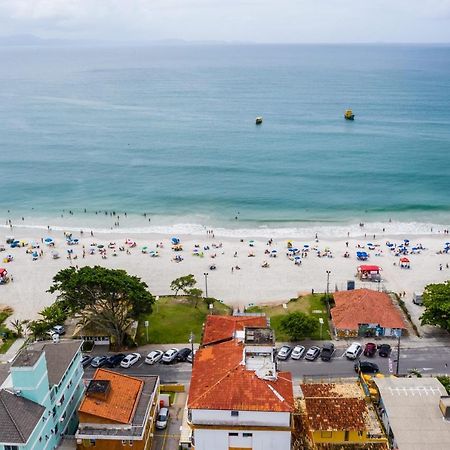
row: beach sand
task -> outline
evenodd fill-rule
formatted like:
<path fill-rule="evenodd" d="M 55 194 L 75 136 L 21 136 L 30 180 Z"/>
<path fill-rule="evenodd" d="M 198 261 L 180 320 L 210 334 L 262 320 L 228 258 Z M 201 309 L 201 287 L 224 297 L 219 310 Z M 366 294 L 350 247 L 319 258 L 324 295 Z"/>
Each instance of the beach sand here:
<path fill-rule="evenodd" d="M 386 288 L 396 292 L 406 292 L 406 298 L 409 303 L 414 291 L 422 290 L 425 285 L 450 279 L 450 270 L 446 266 L 450 261 L 450 254 L 438 254 L 450 237 L 442 232 L 433 234 L 416 236 L 380 235 L 376 239 L 360 237 L 356 238 L 319 236 L 319 241 L 294 239 L 294 246 L 302 249 L 305 244 L 312 248 L 299 267 L 286 256 L 288 236 L 274 240 L 272 245 L 267 245 L 267 239 L 254 237 L 254 247 L 249 247 L 249 236 L 242 243 L 239 238 L 203 236 L 179 235 L 183 248 L 182 252 L 176 253 L 171 249 L 170 235 L 95 232 L 95 236 L 74 234 L 80 241 L 78 245 L 67 247 L 63 231 L 46 231 L 39 229 L 15 227 L 11 230 L 5 227 L 0 229 L 0 244 L 4 244 L 7 236 L 39 243 L 45 254 L 34 262 L 24 247 L 11 249 L 9 245 L 5 245 L 6 251 L 0 252 L 1 266 L 7 269 L 14 280 L 5 285 L 0 285 L 0 304 L 12 306 L 15 319 L 36 319 L 40 310 L 54 301 L 56 297 L 46 292 L 52 282 L 52 278 L 60 269 L 73 265 L 100 265 L 110 268 L 121 268 L 145 281 L 154 295 L 170 294 L 170 282 L 177 277 L 193 273 L 198 281 L 198 287 L 205 291 L 205 281 L 204 272 L 208 273 L 208 296 L 217 298 L 234 307 L 242 309 L 250 303 L 259 304 L 274 302 L 280 303 L 304 293 L 325 291 L 327 286 L 327 271 L 330 271 L 330 291 L 346 289 L 347 280 L 356 280 L 356 287 Z M 420 243 L 425 249 L 419 254 L 407 255 L 411 262 L 411 269 L 400 269 L 398 258 L 391 253 L 386 245 L 387 241 L 400 244 L 404 238 L 410 239 L 410 247 Z M 88 251 L 91 243 L 107 245 L 112 241 L 121 247 L 127 238 L 136 242 L 136 247 L 130 249 L 130 253 L 117 250 L 117 257 L 112 257 L 112 250 L 107 249 L 107 259 L 102 259 L 98 252 L 91 256 Z M 383 268 L 381 287 L 376 283 L 360 282 L 354 277 L 360 264 L 375 264 Z M 362 263 L 356 259 L 357 244 L 364 245 L 368 242 L 379 245 L 374 252 L 364 248 L 370 254 L 369 261 Z M 55 239 L 55 248 L 61 256 L 58 260 L 51 257 L 51 249 L 40 241 L 48 235 Z M 316 245 L 322 252 L 326 247 L 331 250 L 333 257 L 319 257 L 312 249 Z M 200 245 L 200 252 L 206 244 L 210 247 L 202 258 L 193 255 L 194 244 Z M 151 257 L 140 250 L 144 246 L 159 251 L 159 257 Z M 79 258 L 71 260 L 67 259 L 67 248 L 72 248 Z M 277 249 L 277 258 L 272 258 L 264 253 L 266 249 Z M 15 258 L 11 263 L 4 263 L 3 259 L 9 253 Z M 178 253 L 185 259 L 178 263 L 172 260 Z M 261 268 L 263 261 L 268 261 L 270 268 Z M 164 248 L 156 249 L 158 242 L 163 242 Z M 86 257 L 82 258 L 83 244 L 86 249 Z M 216 270 L 210 270 L 210 264 L 216 264 Z M 342 257 L 347 250 L 350 254 L 349 258 Z M 379 249 L 383 251 L 381 256 L 375 256 Z M 253 252 L 255 256 L 249 258 L 249 252 Z M 231 269 L 238 265 L 241 270 Z"/>

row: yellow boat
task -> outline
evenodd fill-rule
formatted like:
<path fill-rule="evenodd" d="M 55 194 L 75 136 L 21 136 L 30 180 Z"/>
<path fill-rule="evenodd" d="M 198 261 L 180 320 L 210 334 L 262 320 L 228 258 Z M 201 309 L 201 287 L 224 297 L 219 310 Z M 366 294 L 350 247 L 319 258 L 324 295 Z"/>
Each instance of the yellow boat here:
<path fill-rule="evenodd" d="M 347 109 L 349 110 L 346 110 L 344 114 L 344 118 L 347 120 L 354 120 L 354 116 L 355 117 L 351 109 Z"/>

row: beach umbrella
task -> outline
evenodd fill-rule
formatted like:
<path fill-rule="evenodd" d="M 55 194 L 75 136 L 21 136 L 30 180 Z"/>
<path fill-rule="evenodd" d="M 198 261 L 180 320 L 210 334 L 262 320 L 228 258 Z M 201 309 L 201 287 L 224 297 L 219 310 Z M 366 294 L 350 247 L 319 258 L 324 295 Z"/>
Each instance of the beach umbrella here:
<path fill-rule="evenodd" d="M 101 249 L 105 247 L 104 246 L 103 244 L 99 244 L 98 246 L 97 244 L 97 248 Z"/>
<path fill-rule="evenodd" d="M 300 260 L 301 258 L 301 257 L 297 255 L 297 256 L 294 257 L 295 260 Z"/>
<path fill-rule="evenodd" d="M 393 247 L 395 245 L 392 243 L 387 243 L 386 245 L 389 247 Z"/>
<path fill-rule="evenodd" d="M 274 249 L 270 252 L 273 253 L 274 253 L 274 254 L 278 252 L 276 251 L 278 250 Z"/>
<path fill-rule="evenodd" d="M 38 254 L 35 250 L 32 254 L 33 257 L 38 257 Z"/>
<path fill-rule="evenodd" d="M 370 247 L 374 246 L 373 243 L 367 243 L 367 246 L 372 246 Z"/>
<path fill-rule="evenodd" d="M 409 263 L 410 261 L 408 258 L 404 257 L 403 256 L 400 260 L 400 262 L 405 263 Z"/>
<path fill-rule="evenodd" d="M 180 239 L 176 237 L 172 237 L 171 240 L 172 244 L 176 245 L 177 244 L 180 242 Z"/>
<path fill-rule="evenodd" d="M 48 243 L 52 243 L 54 240 L 54 239 L 50 237 L 46 237 L 48 238 L 45 238 L 44 242 Z"/>
<path fill-rule="evenodd" d="M 304 244 L 303 248 L 304 247 L 305 248 L 309 248 L 309 245 L 308 244 Z"/>

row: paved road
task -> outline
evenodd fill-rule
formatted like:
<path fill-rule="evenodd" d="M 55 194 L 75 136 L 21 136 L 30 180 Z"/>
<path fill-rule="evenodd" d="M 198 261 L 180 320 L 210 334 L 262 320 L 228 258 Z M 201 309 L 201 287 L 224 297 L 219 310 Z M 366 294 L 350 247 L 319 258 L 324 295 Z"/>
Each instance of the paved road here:
<path fill-rule="evenodd" d="M 401 350 L 399 373 L 406 373 L 413 369 L 417 369 L 423 374 L 450 374 L 450 346 L 431 346 L 430 347 L 410 348 Z M 290 359 L 279 363 L 279 369 L 285 371 L 291 371 L 293 376 L 294 380 L 302 380 L 304 376 L 319 377 L 342 377 L 355 375 L 354 368 L 354 362 L 346 359 L 343 355 L 344 349 L 338 348 L 330 362 L 324 362 L 319 359 L 311 362 L 303 359 L 296 361 Z M 176 383 L 189 384 L 191 375 L 191 364 L 186 362 L 168 365 L 160 364 L 148 365 L 143 362 L 146 352 L 141 360 L 134 366 L 128 369 L 123 369 L 119 367 L 114 370 L 131 375 L 159 375 L 162 383 Z M 396 368 L 397 352 L 395 347 L 389 359 L 376 356 L 370 360 L 378 365 L 382 373 L 386 374 L 395 373 Z M 95 370 L 89 366 L 85 371 L 85 378 L 91 378 Z M 370 358 L 363 357 L 360 359 L 365 360 Z"/>
<path fill-rule="evenodd" d="M 342 377 L 355 375 L 354 368 L 354 362 L 348 360 L 343 356 L 345 349 L 337 349 L 334 354 L 331 362 L 324 362 L 319 359 L 315 361 L 307 361 L 303 359 L 296 361 L 291 359 L 279 363 L 279 369 L 285 371 L 290 371 L 296 380 L 306 377 Z M 401 350 L 400 354 L 399 373 L 407 373 L 411 370 L 416 369 L 423 374 L 450 374 L 450 347 L 437 347 L 433 346 L 428 348 L 418 348 Z M 390 358 L 384 358 L 377 356 L 371 358 L 361 357 L 360 360 L 370 360 L 378 365 L 381 373 L 388 374 L 395 373 L 396 368 L 397 350 L 393 349 Z"/>

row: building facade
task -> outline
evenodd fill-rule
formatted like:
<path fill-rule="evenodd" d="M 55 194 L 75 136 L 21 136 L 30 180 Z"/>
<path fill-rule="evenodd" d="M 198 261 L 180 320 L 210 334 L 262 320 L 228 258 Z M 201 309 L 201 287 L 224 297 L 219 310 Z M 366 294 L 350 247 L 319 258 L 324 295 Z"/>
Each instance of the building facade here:
<path fill-rule="evenodd" d="M 96 450 L 119 450 L 124 449 L 147 450 L 151 448 L 156 417 L 159 406 L 159 376 L 148 376 L 132 377 L 104 369 L 97 369 L 92 380 L 86 388 L 86 392 L 78 411 L 79 419 L 79 425 L 76 434 L 77 450 L 92 448 Z"/>
<path fill-rule="evenodd" d="M 63 435 L 67 433 L 73 434 L 76 429 L 78 421 L 76 412 L 84 391 L 83 376 L 83 370 L 81 364 L 81 342 L 72 340 L 53 343 L 41 342 L 30 345 L 19 353 L 12 363 L 9 377 L 5 382 L 0 392 L 0 450 L 54 450 L 60 442 Z"/>
<path fill-rule="evenodd" d="M 289 450 L 291 446 L 291 417 L 294 403 L 291 373 L 285 372 L 278 372 L 275 360 L 273 331 L 267 326 L 265 317 L 217 317 L 209 316 L 205 329 L 201 348 L 197 351 L 194 361 L 188 403 L 188 424 L 191 429 L 191 447 L 197 450 L 241 450 L 245 449 L 264 450 Z"/>

